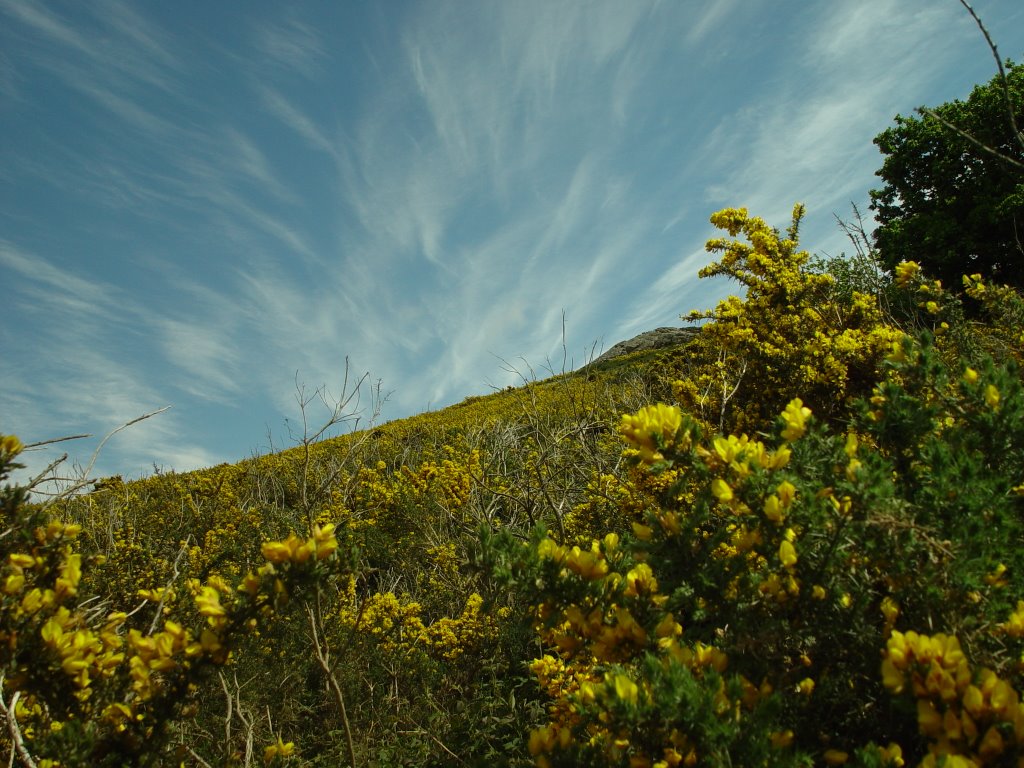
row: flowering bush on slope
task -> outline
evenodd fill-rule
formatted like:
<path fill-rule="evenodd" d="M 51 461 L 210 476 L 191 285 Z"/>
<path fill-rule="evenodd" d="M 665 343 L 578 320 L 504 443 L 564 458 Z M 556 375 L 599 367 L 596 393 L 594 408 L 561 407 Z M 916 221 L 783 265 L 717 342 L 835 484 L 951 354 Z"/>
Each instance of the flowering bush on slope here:
<path fill-rule="evenodd" d="M 3 531 L 0 541 L 0 626 L 4 641 L 0 655 L 0 709 L 6 722 L 5 745 L 24 765 L 130 765 L 157 762 L 173 721 L 198 709 L 197 686 L 211 668 L 226 666 L 241 637 L 274 620 L 275 612 L 295 586 L 311 578 L 318 581 L 340 565 L 333 525 L 315 527 L 311 537 L 263 544 L 263 564 L 233 585 L 219 576 L 138 592 L 142 601 L 134 614 L 152 603 L 140 630 L 125 611 L 108 611 L 103 602 L 80 593 L 83 571 L 89 564 L 77 547 L 81 525 L 66 523 L 28 502 L 24 488 L 6 485 L 0 493 Z M 14 468 L 21 445 L 16 437 L 0 437 L 0 481 Z M 188 599 L 174 600 L 174 591 L 181 591 Z M 168 603 L 177 607 L 172 619 Z"/>
<path fill-rule="evenodd" d="M 710 217 L 713 224 L 734 238 L 742 234 L 743 240 L 722 238 L 709 241 L 706 249 L 723 256 L 700 271 L 700 277 L 727 276 L 745 287 L 745 297 L 729 296 L 712 310 L 691 312 L 686 318 L 692 321 L 706 320 L 697 348 L 698 361 L 691 375 L 676 384 L 676 396 L 687 410 L 720 431 L 761 429 L 789 401 L 797 396 L 822 417 L 844 409 L 856 397 L 867 392 L 878 377 L 881 360 L 901 332 L 886 323 L 875 295 L 854 290 L 845 298 L 836 291 L 834 276 L 809 269 L 811 256 L 798 248 L 798 231 L 805 208 L 797 204 L 785 236 L 742 208 L 721 210 Z"/>
<path fill-rule="evenodd" d="M 916 339 L 881 325 L 878 316 L 863 345 L 873 356 L 885 338 L 878 382 L 847 408 L 848 421 L 827 423 L 798 397 L 779 408 L 774 421 L 743 414 L 755 434 L 707 434 L 699 423 L 673 406 L 650 406 L 621 418 L 627 458 L 654 474 L 671 474 L 673 482 L 624 537 L 611 533 L 587 546 L 566 546 L 540 531 L 526 552 L 507 543 L 496 569 L 534 596 L 533 625 L 549 651 L 530 667 L 549 698 L 549 722 L 532 732 L 529 747 L 538 765 L 703 765 L 1018 765 L 1024 733 L 1021 624 L 1024 557 L 1024 398 L 1016 365 L 1021 326 L 997 332 L 1012 349 L 999 365 L 975 348 L 975 359 L 963 362 L 954 354 L 971 328 L 938 349 L 928 332 Z M 720 313 L 705 333 L 741 347 L 749 336 L 743 301 L 728 319 Z M 762 257 L 790 258 L 790 246 L 763 247 L 773 236 L 757 225 L 752 232 L 760 274 L 783 274 Z M 773 372 L 805 364 L 808 346 L 780 347 Z M 937 284 L 930 284 L 930 302 L 956 304 Z M 897 271 L 901 289 L 911 290 L 912 267 Z M 843 396 L 845 383 L 836 379 L 829 386 Z M 801 313 L 796 303 L 782 313 Z"/>

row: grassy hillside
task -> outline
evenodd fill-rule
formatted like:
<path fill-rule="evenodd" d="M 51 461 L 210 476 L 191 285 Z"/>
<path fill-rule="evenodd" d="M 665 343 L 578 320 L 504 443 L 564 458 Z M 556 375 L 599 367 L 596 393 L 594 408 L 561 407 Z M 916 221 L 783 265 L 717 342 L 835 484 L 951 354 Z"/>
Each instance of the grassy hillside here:
<path fill-rule="evenodd" d="M 791 229 L 781 234 L 740 209 L 721 211 L 711 220 L 729 236 L 708 245 L 720 258 L 702 273 L 731 275 L 745 291 L 705 314 L 701 334 L 687 346 L 620 358 L 339 438 L 320 440 L 313 425 L 291 450 L 186 474 L 166 473 L 129 483 L 107 478 L 91 492 L 40 505 L 9 485 L 0 494 L 1 749 L 22 765 L 606 765 L 657 768 L 681 765 L 1020 765 L 1024 740 L 1024 401 L 1019 364 L 1024 353 L 1024 303 L 1017 292 L 968 277 L 965 295 L 951 294 L 909 262 L 886 274 L 870 258 L 819 263 L 797 248 L 798 206 Z M 21 444 L 9 435 L 0 447 L 0 475 L 14 466 Z"/>

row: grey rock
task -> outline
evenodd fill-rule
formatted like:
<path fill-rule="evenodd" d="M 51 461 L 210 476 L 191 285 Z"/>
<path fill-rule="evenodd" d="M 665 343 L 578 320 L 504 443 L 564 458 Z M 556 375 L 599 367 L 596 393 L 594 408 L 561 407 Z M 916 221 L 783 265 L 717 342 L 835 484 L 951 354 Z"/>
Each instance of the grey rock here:
<path fill-rule="evenodd" d="M 621 356 L 641 351 L 681 345 L 686 343 L 692 339 L 700 332 L 700 328 L 682 328 L 663 327 L 642 333 L 628 340 L 618 343 L 593 360 L 591 364 L 607 361 Z"/>

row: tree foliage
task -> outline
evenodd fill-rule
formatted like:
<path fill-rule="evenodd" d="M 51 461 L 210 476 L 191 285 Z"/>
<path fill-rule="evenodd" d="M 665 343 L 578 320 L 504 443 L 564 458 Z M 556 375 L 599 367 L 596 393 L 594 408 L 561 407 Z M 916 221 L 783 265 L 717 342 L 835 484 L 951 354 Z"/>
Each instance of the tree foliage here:
<path fill-rule="evenodd" d="M 923 118 L 896 116 L 896 125 L 879 134 L 874 141 L 886 159 L 877 174 L 885 184 L 871 193 L 871 207 L 880 223 L 873 236 L 884 264 L 891 269 L 901 261 L 914 260 L 949 287 L 959 287 L 964 274 L 979 273 L 1001 283 L 1024 286 L 1024 163 L 1024 146 L 1010 123 L 1001 75 L 975 88 L 965 102 L 956 100 L 931 110 L 922 110 Z M 1024 122 L 1024 66 L 1008 63 L 1005 81 L 1017 123 Z"/>

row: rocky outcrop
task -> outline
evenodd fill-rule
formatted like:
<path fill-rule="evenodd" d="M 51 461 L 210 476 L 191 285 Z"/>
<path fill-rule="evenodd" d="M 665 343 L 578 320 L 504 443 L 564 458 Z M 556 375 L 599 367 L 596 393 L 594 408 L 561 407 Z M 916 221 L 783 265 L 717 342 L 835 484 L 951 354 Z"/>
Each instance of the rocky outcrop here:
<path fill-rule="evenodd" d="M 699 333 L 699 328 L 681 328 L 663 327 L 642 333 L 628 340 L 618 343 L 593 360 L 591 364 L 607 361 L 624 355 L 647 350 L 681 345 L 686 343 Z"/>

